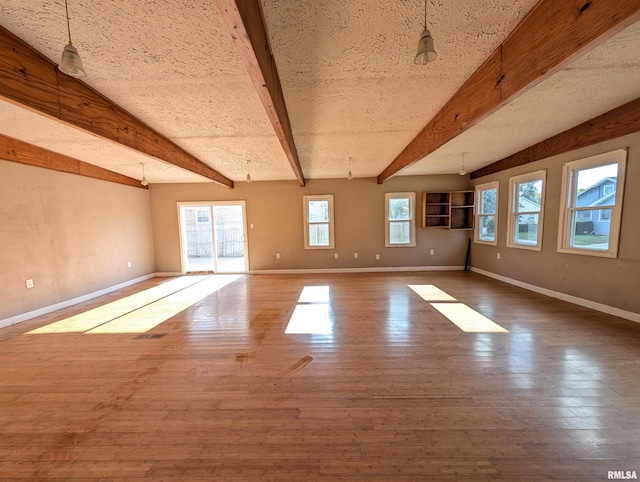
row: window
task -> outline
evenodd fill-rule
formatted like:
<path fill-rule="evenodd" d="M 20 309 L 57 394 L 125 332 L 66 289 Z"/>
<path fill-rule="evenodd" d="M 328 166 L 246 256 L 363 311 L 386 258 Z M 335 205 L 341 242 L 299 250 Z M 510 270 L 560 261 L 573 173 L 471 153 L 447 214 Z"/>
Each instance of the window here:
<path fill-rule="evenodd" d="M 333 195 L 317 195 L 313 196 L 304 196 L 305 245 L 305 249 L 325 249 L 334 248 L 333 197 Z"/>
<path fill-rule="evenodd" d="M 476 193 L 477 207 L 475 228 L 474 241 L 481 244 L 497 245 L 497 216 L 498 194 L 499 183 L 496 181 L 476 186 Z"/>
<path fill-rule="evenodd" d="M 414 220 L 415 202 L 415 193 L 405 193 L 385 193 L 385 212 L 386 216 L 385 237 L 385 247 L 415 247 L 415 224 Z"/>
<path fill-rule="evenodd" d="M 546 171 L 542 170 L 510 178 L 509 183 L 509 206 L 507 246 L 526 249 L 541 250 L 542 240 L 544 206 L 544 194 L 546 178 Z"/>
<path fill-rule="evenodd" d="M 210 224 L 210 209 L 197 209 L 196 212 L 196 224 Z"/>
<path fill-rule="evenodd" d="M 627 149 L 618 150 L 563 164 L 561 206 L 559 226 L 558 251 L 569 253 L 616 258 L 617 254 L 623 197 L 624 178 L 627 156 Z"/>

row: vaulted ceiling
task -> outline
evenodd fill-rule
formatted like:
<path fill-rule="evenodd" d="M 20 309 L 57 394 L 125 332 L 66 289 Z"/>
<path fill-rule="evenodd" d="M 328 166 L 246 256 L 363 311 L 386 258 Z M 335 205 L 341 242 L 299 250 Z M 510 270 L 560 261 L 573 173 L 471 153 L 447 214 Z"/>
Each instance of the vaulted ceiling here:
<path fill-rule="evenodd" d="M 277 68 L 298 162 L 305 179 L 346 177 L 348 156 L 353 158 L 351 169 L 355 177 L 375 177 L 384 172 L 534 8 L 537 0 L 428 0 L 428 22 L 439 56 L 427 66 L 414 65 L 415 48 L 424 23 L 422 0 L 262 0 L 268 42 Z M 297 176 L 261 92 L 255 89 L 256 78 L 248 68 L 237 30 L 230 29 L 222 8 L 233 1 L 177 0 L 171 2 L 156 0 L 68 0 L 72 40 L 81 55 L 87 75 L 83 82 L 143 122 L 180 149 L 229 180 L 243 181 L 249 169 L 254 180 L 295 180 Z M 444 174 L 458 172 L 464 154 L 467 171 L 476 170 L 567 129 L 640 97 L 640 24 L 635 13 L 598 43 L 584 47 L 556 72 L 533 87 L 506 100 L 435 149 L 416 150 L 418 159 L 394 175 Z M 207 182 L 212 179 L 136 150 L 39 113 L 3 96 L 0 82 L 0 133 L 139 180 L 143 161 L 150 183 Z M 63 0 L 4 0 L 0 25 L 56 63 L 68 38 Z M 635 12 L 640 9 L 637 0 L 619 0 Z M 580 13 L 581 6 L 602 1 L 582 2 L 567 0 Z"/>

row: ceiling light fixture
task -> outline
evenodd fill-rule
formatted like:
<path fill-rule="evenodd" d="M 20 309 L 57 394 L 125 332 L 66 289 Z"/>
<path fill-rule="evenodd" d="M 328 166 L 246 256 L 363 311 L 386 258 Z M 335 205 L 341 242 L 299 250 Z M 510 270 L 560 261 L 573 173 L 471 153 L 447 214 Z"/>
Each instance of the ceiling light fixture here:
<path fill-rule="evenodd" d="M 65 7 L 68 31 L 68 36 L 69 40 L 68 44 L 64 47 L 61 58 L 61 61 L 58 67 L 60 71 L 74 78 L 83 78 L 87 76 L 83 68 L 81 59 L 75 47 L 73 47 L 71 40 L 69 17 L 67 0 L 65 0 Z"/>
<path fill-rule="evenodd" d="M 463 152 L 462 155 L 462 166 L 458 174 L 461 176 L 463 176 L 467 175 L 467 171 L 465 169 L 465 158 L 466 152 Z"/>
<path fill-rule="evenodd" d="M 246 160 L 247 168 L 246 182 L 249 183 L 253 182 L 249 171 L 249 163 L 251 162 L 250 160 Z"/>
<path fill-rule="evenodd" d="M 146 187 L 150 184 L 149 183 L 146 178 L 145 173 L 145 165 L 143 162 L 139 162 L 142 167 L 142 174 L 141 185 L 145 187 Z"/>
<path fill-rule="evenodd" d="M 348 162 L 349 168 L 347 178 L 348 180 L 352 180 L 353 179 L 353 175 L 351 169 L 351 165 L 352 157 L 348 157 Z"/>
<path fill-rule="evenodd" d="M 427 4 L 428 0 L 425 0 L 424 29 L 419 40 L 416 57 L 415 56 L 414 63 L 418 65 L 425 65 L 436 58 L 437 54 L 434 48 L 434 42 L 430 32 L 427 28 Z"/>

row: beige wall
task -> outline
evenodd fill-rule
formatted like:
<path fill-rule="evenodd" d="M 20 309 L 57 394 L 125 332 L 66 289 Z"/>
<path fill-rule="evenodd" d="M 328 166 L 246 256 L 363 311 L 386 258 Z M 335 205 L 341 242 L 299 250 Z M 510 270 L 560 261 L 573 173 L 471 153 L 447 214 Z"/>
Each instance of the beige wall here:
<path fill-rule="evenodd" d="M 155 272 L 148 191 L 88 178 L 0 160 L 0 320 L 58 303 Z M 27 290 L 24 282 L 33 278 L 35 287 Z M 132 268 L 127 268 L 127 261 L 132 261 Z"/>
<path fill-rule="evenodd" d="M 434 228 L 422 229 L 417 227 L 416 248 L 384 248 L 384 197 L 387 192 L 415 192 L 418 208 L 422 191 L 430 191 L 468 189 L 468 178 L 455 175 L 440 176 L 398 176 L 379 186 L 374 178 L 349 180 L 344 179 L 312 180 L 302 189 L 295 181 L 238 183 L 233 191 L 213 184 L 161 184 L 150 186 L 151 208 L 157 271 L 162 272 L 181 272 L 177 202 L 246 200 L 248 224 L 255 225 L 248 232 L 250 270 L 305 269 L 436 266 L 464 266 L 469 231 L 451 231 Z M 335 250 L 305 250 L 303 236 L 303 196 L 312 194 L 333 194 L 335 214 Z M 419 209 L 417 209 L 415 222 L 419 223 Z M 435 256 L 428 255 L 430 248 L 435 250 Z M 357 260 L 352 256 L 356 251 L 360 255 Z M 375 254 L 381 254 L 381 260 L 375 260 Z M 274 258 L 277 252 L 281 254 L 281 259 Z M 334 259 L 334 253 L 339 253 L 339 259 Z"/>
<path fill-rule="evenodd" d="M 638 313 L 640 312 L 640 299 L 638 295 L 640 282 L 640 134 L 638 133 L 532 163 L 475 180 L 473 185 L 494 180 L 500 182 L 498 233 L 498 247 L 474 244 L 472 248 L 472 265 L 477 268 L 548 289 Z M 622 147 L 629 147 L 618 259 L 614 259 L 558 253 L 557 244 L 562 163 L 617 149 Z M 547 179 L 542 252 L 506 247 L 506 236 L 509 177 L 541 169 L 547 169 Z M 495 259 L 498 251 L 501 255 L 501 260 Z"/>

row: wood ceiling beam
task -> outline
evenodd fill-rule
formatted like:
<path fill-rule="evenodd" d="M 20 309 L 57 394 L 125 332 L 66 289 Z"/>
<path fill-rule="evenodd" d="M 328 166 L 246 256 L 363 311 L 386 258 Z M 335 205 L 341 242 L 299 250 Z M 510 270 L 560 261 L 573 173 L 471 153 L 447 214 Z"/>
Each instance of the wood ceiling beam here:
<path fill-rule="evenodd" d="M 521 95 L 582 55 L 640 19 L 640 0 L 541 0 L 529 13 L 501 45 L 378 177 L 378 183 L 383 182 L 401 170 L 416 162 L 450 141 L 517 96 Z"/>
<path fill-rule="evenodd" d="M 305 179 L 300 164 L 293 136 L 289 117 L 275 61 L 273 57 L 263 12 L 260 0 L 216 0 L 217 4 L 259 97 L 261 100 L 294 173 L 301 187 L 305 185 Z"/>
<path fill-rule="evenodd" d="M 547 139 L 471 173 L 471 180 L 484 176 L 574 150 L 633 133 L 640 132 L 640 98 L 635 100 Z"/>
<path fill-rule="evenodd" d="M 233 182 L 184 150 L 105 97 L 82 82 L 58 71 L 56 64 L 29 45 L 5 29 L 0 26 L 0 98 L 61 121 L 111 141 L 200 175 L 229 188 L 233 188 Z"/>
<path fill-rule="evenodd" d="M 0 134 L 0 159 L 62 172 L 74 174 L 143 189 L 148 188 L 141 185 L 140 180 L 123 175 L 40 147 Z"/>

